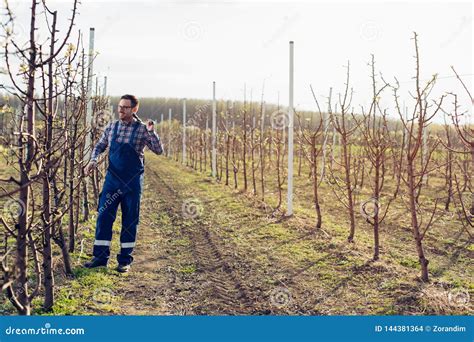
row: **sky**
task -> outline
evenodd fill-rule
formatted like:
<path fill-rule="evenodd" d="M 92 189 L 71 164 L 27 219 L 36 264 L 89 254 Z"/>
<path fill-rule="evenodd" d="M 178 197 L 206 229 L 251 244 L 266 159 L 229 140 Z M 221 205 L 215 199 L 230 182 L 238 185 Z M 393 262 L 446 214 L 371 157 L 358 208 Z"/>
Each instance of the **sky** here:
<path fill-rule="evenodd" d="M 294 101 L 296 109 L 316 109 L 310 88 L 311 84 L 324 110 L 329 90 L 333 89 L 333 103 L 344 90 L 347 63 L 350 62 L 350 84 L 354 91 L 353 105 L 356 111 L 362 106 L 367 107 L 371 100 L 371 86 L 369 61 L 374 53 L 377 74 L 381 73 L 387 82 L 393 82 L 395 77 L 399 80 L 401 100 L 409 107 L 413 102 L 408 91 L 413 92 L 415 67 L 413 32 L 418 32 L 421 63 L 421 79 L 426 81 L 438 73 L 439 79 L 431 95 L 434 99 L 449 91 L 458 92 L 462 109 L 472 112 L 472 105 L 451 69 L 453 65 L 471 91 L 472 87 L 473 35 L 472 15 L 473 7 L 470 2 L 396 2 L 248 1 L 103 1 L 81 0 L 76 28 L 81 30 L 87 47 L 90 27 L 95 27 L 95 49 L 98 53 L 93 69 L 100 79 L 108 77 L 107 92 L 112 95 L 131 93 L 141 97 L 212 98 L 212 81 L 216 81 L 216 98 L 242 100 L 246 89 L 247 99 L 260 100 L 263 86 L 265 102 L 288 104 L 289 84 L 289 40 L 294 41 Z M 30 1 L 17 1 L 10 4 L 19 22 L 27 28 Z M 70 15 L 71 1 L 47 1 L 50 7 L 58 10 L 63 24 Z M 389 90 L 382 94 L 382 104 L 393 112 L 393 96 Z"/>

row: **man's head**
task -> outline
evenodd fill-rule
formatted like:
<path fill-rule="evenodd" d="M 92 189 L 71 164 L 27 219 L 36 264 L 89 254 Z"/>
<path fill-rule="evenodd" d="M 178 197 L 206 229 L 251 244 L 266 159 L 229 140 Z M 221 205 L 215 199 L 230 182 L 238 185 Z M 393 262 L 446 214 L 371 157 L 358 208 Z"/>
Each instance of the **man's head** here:
<path fill-rule="evenodd" d="M 122 96 L 119 102 L 118 106 L 119 118 L 122 120 L 127 121 L 131 121 L 133 118 L 133 114 L 137 112 L 139 107 L 139 103 L 137 98 L 133 95 L 132 95 L 127 94 Z"/>

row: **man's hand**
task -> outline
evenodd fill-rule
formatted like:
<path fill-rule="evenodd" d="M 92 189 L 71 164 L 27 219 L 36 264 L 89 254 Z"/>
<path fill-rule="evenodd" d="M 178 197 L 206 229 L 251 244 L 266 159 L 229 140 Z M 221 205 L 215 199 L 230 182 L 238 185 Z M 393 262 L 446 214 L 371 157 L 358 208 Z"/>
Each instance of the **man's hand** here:
<path fill-rule="evenodd" d="M 85 173 L 88 177 L 92 172 L 93 170 L 97 168 L 97 163 L 94 161 L 90 161 L 88 165 L 87 165 L 85 169 Z"/>
<path fill-rule="evenodd" d="M 154 130 L 154 121 L 152 120 L 148 120 L 147 123 L 147 129 L 150 133 L 151 132 Z"/>

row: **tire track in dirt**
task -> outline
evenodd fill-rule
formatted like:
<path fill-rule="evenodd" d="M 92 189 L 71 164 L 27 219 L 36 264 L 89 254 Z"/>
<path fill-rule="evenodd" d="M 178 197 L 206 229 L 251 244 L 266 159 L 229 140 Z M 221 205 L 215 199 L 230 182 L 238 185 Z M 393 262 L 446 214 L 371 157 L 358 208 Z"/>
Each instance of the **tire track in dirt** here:
<path fill-rule="evenodd" d="M 182 314 L 181 305 L 177 302 L 172 304 L 168 301 L 176 299 L 172 294 L 175 278 L 170 270 L 172 261 L 167 252 L 169 248 L 166 242 L 171 237 L 160 228 L 159 223 L 154 222 L 153 212 L 161 211 L 163 207 L 163 200 L 156 197 L 152 191 L 145 190 L 142 198 L 140 224 L 138 229 L 137 244 L 134 253 L 134 261 L 130 272 L 123 275 L 118 275 L 120 283 L 114 293 L 120 300 L 119 314 L 128 315 L 157 315 Z M 148 181 L 144 187 L 149 187 Z"/>
<path fill-rule="evenodd" d="M 198 218 L 184 218 L 182 207 L 184 200 L 180 193 L 175 189 L 157 172 L 151 168 L 147 167 L 156 188 L 161 190 L 161 195 L 167 199 L 166 204 L 167 210 L 174 224 L 181 229 L 182 234 L 189 238 L 199 277 L 193 286 L 196 291 L 190 299 L 193 314 L 249 314 L 254 313 L 248 291 L 237 278 L 216 243 L 217 238 L 212 235 L 206 223 Z M 192 221 L 192 225 L 189 224 L 186 220 Z"/>

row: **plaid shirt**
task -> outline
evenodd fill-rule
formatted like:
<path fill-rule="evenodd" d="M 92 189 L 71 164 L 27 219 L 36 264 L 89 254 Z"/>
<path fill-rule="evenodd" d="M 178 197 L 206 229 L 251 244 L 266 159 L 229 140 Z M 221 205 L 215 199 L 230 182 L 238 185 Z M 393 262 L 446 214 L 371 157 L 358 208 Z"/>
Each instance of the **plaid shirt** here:
<path fill-rule="evenodd" d="M 134 119 L 129 123 L 119 120 L 119 124 L 116 138 L 118 143 L 129 143 L 130 138 L 135 124 L 139 124 L 135 137 L 134 147 L 139 156 L 143 160 L 144 153 L 143 153 L 145 146 L 158 155 L 163 153 L 163 146 L 157 133 L 153 131 L 149 132 L 146 127 L 146 125 L 142 123 L 138 123 L 136 119 Z M 97 162 L 98 157 L 111 143 L 116 120 L 108 124 L 98 142 L 95 146 L 92 153 L 91 160 Z"/>

